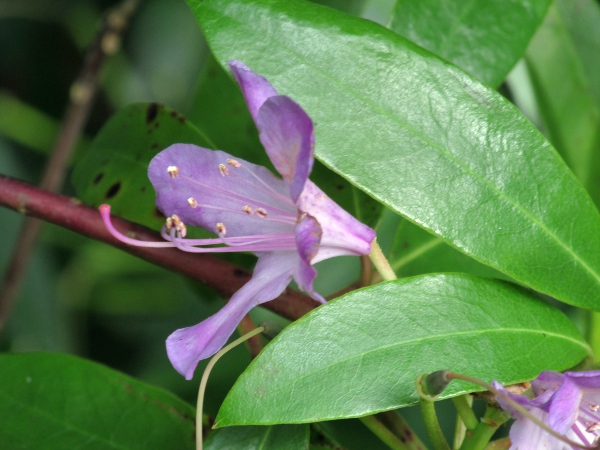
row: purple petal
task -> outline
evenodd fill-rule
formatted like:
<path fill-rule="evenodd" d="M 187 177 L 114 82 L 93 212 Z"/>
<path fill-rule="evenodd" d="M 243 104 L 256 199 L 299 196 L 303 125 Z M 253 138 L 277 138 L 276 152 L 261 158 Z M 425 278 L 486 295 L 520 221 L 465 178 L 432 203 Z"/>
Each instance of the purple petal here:
<path fill-rule="evenodd" d="M 240 61 L 233 60 L 228 63 L 235 78 L 239 85 L 245 98 L 248 108 L 253 119 L 257 123 L 258 110 L 269 97 L 279 95 L 274 87 L 263 77 L 254 72 Z"/>
<path fill-rule="evenodd" d="M 553 450 L 572 450 L 572 447 L 560 440 L 555 438 L 531 421 L 525 418 L 518 418 L 512 426 L 509 433 L 511 441 L 511 449 L 526 450 L 552 449 Z M 542 421 L 547 422 L 548 418 L 548 413 L 540 409 L 534 408 L 529 412 Z"/>
<path fill-rule="evenodd" d="M 174 368 L 188 380 L 192 379 L 196 367 L 199 361 L 213 355 L 223 347 L 243 317 L 255 306 L 273 299 L 280 295 L 290 282 L 294 267 L 297 263 L 297 255 L 295 251 L 263 253 L 259 258 L 252 277 L 229 301 L 220 311 L 195 326 L 177 330 L 169 336 L 166 342 L 168 356 Z"/>
<path fill-rule="evenodd" d="M 289 190 L 284 181 L 276 177 L 266 168 L 248 162 L 221 151 L 215 151 L 188 144 L 174 144 L 156 155 L 150 163 L 148 175 L 157 193 L 156 205 L 167 217 L 176 214 L 187 225 L 199 226 L 214 232 L 217 223 L 225 224 L 228 236 L 242 236 L 262 234 L 293 233 L 298 211 L 289 196 Z M 257 215 L 258 207 L 264 214 Z M 235 161 L 235 165 L 231 165 L 228 161 Z"/>
<path fill-rule="evenodd" d="M 317 274 L 315 268 L 311 265 L 311 261 L 318 252 L 321 238 L 321 229 L 317 221 L 307 214 L 298 224 L 296 228 L 296 241 L 299 257 L 299 261 L 294 272 L 294 278 L 300 289 L 306 292 L 316 300 L 324 303 L 325 299 L 313 290 L 313 282 Z"/>
<path fill-rule="evenodd" d="M 330 199 L 325 193 L 308 179 L 297 203 L 298 209 L 308 214 L 317 220 L 322 230 L 322 235 L 319 252 L 312 261 L 313 264 L 332 257 L 344 255 L 367 255 L 371 250 L 371 244 L 375 236 L 375 231 L 363 224 Z"/>
<path fill-rule="evenodd" d="M 590 389 L 600 389 L 600 371 L 588 371 L 584 372 L 565 372 L 564 375 L 572 380 L 581 388 Z"/>
<path fill-rule="evenodd" d="M 579 409 L 583 395 L 583 391 L 569 377 L 565 376 L 562 384 L 552 397 L 549 408 L 549 424 L 553 429 L 562 434 L 566 433 L 576 421 L 579 413 Z"/>
<path fill-rule="evenodd" d="M 533 392 L 536 397 L 549 393 L 552 395 L 560 386 L 564 379 L 564 374 L 553 371 L 547 370 L 540 373 L 536 379 L 532 381 L 532 388 Z"/>
<path fill-rule="evenodd" d="M 511 393 L 506 390 L 503 385 L 494 380 L 492 382 L 492 386 L 518 404 L 522 406 L 529 411 L 529 410 L 533 409 L 532 401 L 525 397 L 526 396 Z M 521 413 L 514 408 L 512 404 L 507 401 L 503 395 L 497 395 L 496 398 L 497 403 L 501 406 L 502 409 L 509 413 L 511 417 L 517 419 L 522 417 Z"/>
<path fill-rule="evenodd" d="M 313 124 L 311 119 L 297 103 L 285 96 L 269 97 L 260 108 L 256 121 L 260 134 L 260 139 L 271 161 L 282 176 L 290 184 L 290 191 L 293 201 L 297 200 L 304 187 L 312 168 L 314 160 L 314 143 Z"/>

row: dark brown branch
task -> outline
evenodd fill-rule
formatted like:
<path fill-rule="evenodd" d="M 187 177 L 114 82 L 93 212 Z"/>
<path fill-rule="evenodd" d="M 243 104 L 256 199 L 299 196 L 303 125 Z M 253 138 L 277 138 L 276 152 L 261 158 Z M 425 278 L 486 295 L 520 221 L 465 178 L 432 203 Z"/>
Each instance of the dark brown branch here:
<path fill-rule="evenodd" d="M 98 211 L 82 204 L 78 200 L 47 192 L 24 182 L 0 175 L 0 204 L 21 213 L 47 221 L 71 230 L 83 235 L 106 243 L 158 265 L 182 274 L 190 278 L 201 282 L 214 289 L 225 298 L 229 298 L 244 284 L 250 279 L 250 273 L 232 264 L 210 255 L 186 253 L 173 248 L 160 249 L 130 246 L 115 239 L 105 228 Z M 287 288 L 278 299 L 267 303 L 262 306 L 294 321 L 320 304 L 307 296 Z M 119 218 L 113 218 L 114 225 L 122 232 L 141 240 L 156 241 L 162 239 L 158 233 Z"/>

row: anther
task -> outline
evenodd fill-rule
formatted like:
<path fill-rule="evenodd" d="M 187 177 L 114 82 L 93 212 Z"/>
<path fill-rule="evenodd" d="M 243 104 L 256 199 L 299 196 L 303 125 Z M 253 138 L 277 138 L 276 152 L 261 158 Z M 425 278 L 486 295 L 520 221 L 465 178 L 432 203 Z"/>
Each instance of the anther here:
<path fill-rule="evenodd" d="M 242 209 L 243 211 L 249 215 L 251 215 L 253 212 L 252 208 L 248 205 L 245 205 Z"/>
<path fill-rule="evenodd" d="M 240 163 L 236 160 L 229 158 L 228 160 L 227 158 L 227 163 L 231 166 L 237 168 L 241 167 L 241 163 Z"/>
<path fill-rule="evenodd" d="M 185 237 L 187 233 L 187 229 L 185 225 L 178 216 L 174 214 L 166 219 L 166 222 L 165 227 L 169 230 L 174 229 L 178 232 L 180 233 L 181 237 Z"/>
<path fill-rule="evenodd" d="M 195 198 L 191 197 L 187 200 L 189 206 L 192 208 L 196 208 L 198 205 L 198 204 Z"/>
<path fill-rule="evenodd" d="M 168 166 L 167 171 L 172 179 L 178 176 L 179 174 L 179 170 L 177 166 Z"/>
<path fill-rule="evenodd" d="M 223 164 L 219 164 L 218 169 L 222 176 L 225 176 L 229 174 L 229 171 L 227 167 Z"/>
<path fill-rule="evenodd" d="M 600 423 L 596 422 L 594 423 L 593 423 L 589 426 L 586 429 L 586 431 L 590 433 L 595 432 L 600 429 Z"/>
<path fill-rule="evenodd" d="M 268 217 L 267 216 L 267 211 L 264 209 L 260 207 L 256 209 L 256 214 L 261 217 L 264 218 Z"/>
<path fill-rule="evenodd" d="M 226 228 L 224 223 L 221 222 L 217 223 L 216 226 L 215 226 L 217 234 L 222 235 L 222 236 L 226 235 Z"/>
<path fill-rule="evenodd" d="M 589 407 L 590 411 L 595 412 L 596 412 L 600 409 L 600 405 L 594 404 L 590 404 Z"/>

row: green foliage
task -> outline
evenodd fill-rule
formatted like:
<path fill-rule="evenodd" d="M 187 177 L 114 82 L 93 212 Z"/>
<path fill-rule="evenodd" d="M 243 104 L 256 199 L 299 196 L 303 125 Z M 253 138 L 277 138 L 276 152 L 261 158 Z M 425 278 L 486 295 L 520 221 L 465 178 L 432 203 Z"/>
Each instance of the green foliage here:
<path fill-rule="evenodd" d="M 511 1 L 509 6 L 505 0 L 495 0 L 483 2 L 467 2 L 460 0 L 441 1 L 437 0 L 422 0 L 417 2 L 409 0 L 397 0 L 390 21 L 390 28 L 402 36 L 462 68 L 466 72 L 483 82 L 494 87 L 500 85 L 510 70 L 522 56 L 530 39 L 543 19 L 551 0 L 536 1 L 532 2 L 524 0 Z"/>
<path fill-rule="evenodd" d="M 209 437 L 205 444 L 206 450 L 251 450 L 258 449 L 265 450 L 298 449 L 308 448 L 308 426 L 304 425 L 281 425 L 277 426 L 255 427 L 231 427 L 214 431 Z"/>
<path fill-rule="evenodd" d="M 169 145 L 182 142 L 222 150 L 273 170 L 227 61 L 241 60 L 302 106 L 315 122 L 317 160 L 310 178 L 347 211 L 374 228 L 399 280 L 378 284 L 379 274 L 362 273 L 360 290 L 358 258 L 336 258 L 317 264 L 319 293 L 349 292 L 288 326 L 246 369 L 223 403 L 224 396 L 250 359 L 242 346 L 221 361 L 209 383 L 206 409 L 220 428 L 207 433 L 207 449 L 385 448 L 357 417 L 399 408 L 414 426 L 415 377 L 443 368 L 507 384 L 530 380 L 543 370 L 567 370 L 600 354 L 600 302 L 600 87 L 600 5 L 594 0 L 460 2 L 436 0 L 383 2 L 324 0 L 153 0 L 142 3 L 123 42 L 123 50 L 105 61 L 96 108 L 74 154 L 71 182 L 63 191 L 92 206 L 110 202 L 114 214 L 158 230 L 163 224 L 147 174 L 148 161 Z M 194 448 L 194 409 L 169 391 L 194 403 L 198 382 L 185 382 L 168 363 L 163 342 L 170 332 L 209 317 L 223 304 L 214 292 L 117 251 L 54 228 L 47 228 L 16 310 L 0 339 L 0 448 L 144 448 Z M 76 50 L 86 47 L 105 2 L 97 0 L 55 3 L 43 0 L 29 6 L 0 8 L 0 85 L 0 164 L 3 174 L 36 181 L 60 129 L 60 112 L 81 62 Z M 1 210 L 8 237 L 0 245 L 0 267 L 6 267 L 18 227 L 16 216 Z M 480 389 L 472 384 L 452 381 L 440 400 Z M 20 353 L 34 350 L 70 352 L 117 368 L 130 375 L 66 354 Z M 455 426 L 444 401 L 438 410 L 444 430 Z M 254 256 L 234 254 L 226 256 L 250 269 Z M 251 316 L 260 321 L 265 311 L 254 310 Z M 520 58 L 519 70 L 507 74 Z"/>
<path fill-rule="evenodd" d="M 103 203 L 110 203 L 113 209 L 113 213 L 160 230 L 165 218 L 154 206 L 155 194 L 147 175 L 147 168 L 150 161 L 158 152 L 175 143 L 190 143 L 205 147 L 213 147 L 212 142 L 202 134 L 180 114 L 162 105 L 151 103 L 130 105 L 111 118 L 93 142 L 86 154 L 75 167 L 72 180 L 79 197 L 88 204 L 98 206 Z"/>
<path fill-rule="evenodd" d="M 167 448 L 194 449 L 194 429 L 195 413 L 191 407 L 170 393 L 142 383 L 130 377 L 100 365 L 67 355 L 40 353 L 17 355 L 0 355 L 0 409 L 3 419 L 0 428 L 3 446 L 12 449 L 25 449 L 38 448 L 49 449 L 82 448 L 85 442 L 85 449 L 163 449 Z"/>
<path fill-rule="evenodd" d="M 354 417 L 416 404 L 415 380 L 420 374 L 447 369 L 489 381 L 493 379 L 510 384 L 532 379 L 543 369 L 566 370 L 590 354 L 590 350 L 573 325 L 563 314 L 536 298 L 530 293 L 511 284 L 464 275 L 442 274 L 404 279 L 357 290 L 323 306 L 287 327 L 253 362 L 231 390 L 216 419 L 216 426 L 307 422 Z M 441 396 L 445 398 L 479 389 L 465 383 L 453 382 Z"/>
<path fill-rule="evenodd" d="M 586 193 L 539 131 L 500 95 L 482 85 L 459 70 L 375 24 L 303 2 L 253 1 L 246 0 L 190 2 L 214 52 L 222 63 L 232 59 L 242 60 L 300 103 L 316 122 L 317 155 L 324 163 L 391 208 L 480 261 L 533 288 L 571 304 L 599 310 L 600 306 L 600 217 Z"/>

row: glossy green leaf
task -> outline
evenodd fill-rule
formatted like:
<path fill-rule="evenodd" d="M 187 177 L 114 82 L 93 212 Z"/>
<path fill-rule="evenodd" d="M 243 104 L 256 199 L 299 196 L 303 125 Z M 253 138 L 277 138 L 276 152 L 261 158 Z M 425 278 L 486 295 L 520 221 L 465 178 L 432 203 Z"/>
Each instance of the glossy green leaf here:
<path fill-rule="evenodd" d="M 237 58 L 268 78 L 280 92 L 292 97 L 306 109 L 316 123 L 316 152 L 321 161 L 382 202 L 478 260 L 535 289 L 577 306 L 600 309 L 600 216 L 588 196 L 544 137 L 505 99 L 456 68 L 379 25 L 302 1 L 252 0 L 189 0 L 214 53 L 222 64 Z"/>
<path fill-rule="evenodd" d="M 86 203 L 95 206 L 105 203 L 111 203 L 114 214 L 154 228 L 160 228 L 164 222 L 164 217 L 155 207 L 155 193 L 147 175 L 149 161 L 160 151 L 174 143 L 191 143 L 205 147 L 213 147 L 212 142 L 180 114 L 164 106 L 154 103 L 129 105 L 111 118 L 97 135 L 84 156 L 75 166 L 72 178 L 78 197 Z"/>
<path fill-rule="evenodd" d="M 526 56 L 526 60 L 546 132 L 550 139 L 582 183 L 587 188 L 597 204 L 600 204 L 600 186 L 597 181 L 600 174 L 600 72 L 600 63 L 597 63 L 600 52 L 600 6 L 594 1 L 579 1 L 568 0 L 558 2 L 551 8 L 546 20 L 532 41 Z"/>
<path fill-rule="evenodd" d="M 216 421 L 217 426 L 307 422 L 360 416 L 410 405 L 416 403 L 415 380 L 420 374 L 447 369 L 489 381 L 493 379 L 509 384 L 532 379 L 545 369 L 563 370 L 575 365 L 591 353 L 589 348 L 569 319 L 556 309 L 537 299 L 523 289 L 509 283 L 458 274 L 441 274 L 388 282 L 359 290 L 326 304 L 286 328 L 253 362 L 233 387 L 223 404 Z M 478 389 L 472 385 L 452 382 L 440 398 L 445 398 Z"/>
<path fill-rule="evenodd" d="M 194 449 L 195 413 L 192 407 L 170 393 L 146 384 L 101 365 L 70 356 L 58 354 L 31 353 L 0 355 L 0 414 L 2 418 L 0 432 L 2 448 L 14 450 L 24 449 L 102 449 L 141 449 L 145 450 L 173 448 L 182 449 Z"/>
<path fill-rule="evenodd" d="M 460 67 L 481 81 L 492 86 L 498 86 L 516 63 L 523 55 L 529 41 L 542 21 L 551 0 L 510 0 L 465 1 L 461 0 L 397 0 L 390 21 L 389 27 L 401 35 Z"/>
<path fill-rule="evenodd" d="M 307 449 L 309 444 L 309 429 L 307 425 L 279 425 L 275 426 L 263 426 L 229 427 L 212 432 L 205 443 L 205 450 L 269 450 L 292 449 Z"/>

